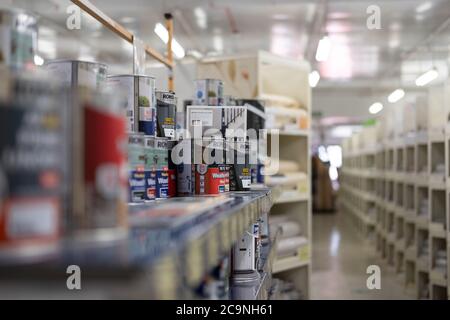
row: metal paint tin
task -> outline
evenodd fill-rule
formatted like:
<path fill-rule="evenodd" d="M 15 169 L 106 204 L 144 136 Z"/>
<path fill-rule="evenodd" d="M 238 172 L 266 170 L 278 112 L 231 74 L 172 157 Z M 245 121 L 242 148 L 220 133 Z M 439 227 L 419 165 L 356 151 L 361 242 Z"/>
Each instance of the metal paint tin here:
<path fill-rule="evenodd" d="M 175 145 L 176 145 L 176 141 L 168 141 L 167 149 L 168 153 L 168 197 L 175 197 L 177 194 L 177 178 L 176 174 L 177 170 L 176 165 L 173 163 L 172 158 L 172 150 Z"/>
<path fill-rule="evenodd" d="M 196 187 L 196 194 L 217 194 L 227 192 L 229 191 L 229 167 L 226 163 L 225 158 L 225 142 L 223 138 L 215 137 L 204 137 L 201 141 L 201 146 L 202 164 L 197 164 L 196 169 L 195 183 Z M 195 148 L 198 143 L 195 139 L 194 142 L 194 152 L 196 152 Z M 195 156 L 197 154 L 194 154 L 194 160 L 198 161 Z"/>
<path fill-rule="evenodd" d="M 169 177 L 168 168 L 169 162 L 168 155 L 169 157 L 168 150 L 168 138 L 161 138 L 157 137 L 159 138 L 155 138 L 155 149 L 156 171 L 156 198 L 168 198 L 169 194 Z"/>
<path fill-rule="evenodd" d="M 71 164 L 73 173 L 72 178 L 74 182 L 72 192 L 73 196 L 72 201 L 73 206 L 71 227 L 75 231 L 80 231 L 86 229 L 107 229 L 116 230 L 120 228 L 126 231 L 127 221 L 126 192 L 127 188 L 126 161 L 126 148 L 127 138 L 125 130 L 125 120 L 121 113 L 121 108 L 115 96 L 94 91 L 91 96 L 82 101 L 79 108 L 72 108 L 74 112 L 70 115 L 73 129 L 72 142 L 75 147 L 72 151 L 72 160 Z"/>
<path fill-rule="evenodd" d="M 145 170 L 146 162 L 144 148 L 144 135 L 140 134 L 129 134 L 128 139 L 128 144 L 129 186 L 129 201 L 134 203 L 139 202 L 143 202 L 145 199 L 146 191 Z"/>
<path fill-rule="evenodd" d="M 180 157 L 180 163 L 176 165 L 177 171 L 177 196 L 191 196 L 195 194 L 195 175 L 194 152 L 194 144 L 192 139 L 183 139 L 178 142 L 177 147 L 180 153 L 175 155 Z"/>
<path fill-rule="evenodd" d="M 12 245 L 15 250 L 20 245 L 26 245 L 51 244 L 59 239 L 63 225 L 63 211 L 64 203 L 63 198 L 68 186 L 64 179 L 66 168 L 66 154 L 65 125 L 63 109 L 58 95 L 51 84 L 40 79 L 28 79 L 3 77 L 2 82 L 15 92 L 8 92 L 9 99 L 0 101 L 0 127 L 2 131 L 0 142 L 0 250 Z"/>
<path fill-rule="evenodd" d="M 141 132 L 146 135 L 155 136 L 156 130 L 156 112 L 155 85 L 155 80 L 152 76 L 136 75 L 114 75 L 108 77 L 107 83 L 110 88 L 114 88 L 124 93 L 126 97 L 123 102 L 123 107 L 128 121 L 127 128 L 128 132 Z"/>
<path fill-rule="evenodd" d="M 46 63 L 45 68 L 48 72 L 58 80 L 62 85 L 74 88 L 77 87 L 88 88 L 94 90 L 103 89 L 106 83 L 107 66 L 104 64 L 93 62 L 74 60 L 54 60 Z"/>
<path fill-rule="evenodd" d="M 156 91 L 157 111 L 157 135 L 160 137 L 166 137 L 171 139 L 175 139 L 176 119 L 176 113 L 177 99 L 174 92 L 160 91 Z"/>
<path fill-rule="evenodd" d="M 228 165 L 212 165 L 200 164 L 196 166 L 195 179 L 195 188 L 196 194 L 203 195 L 207 194 L 210 195 L 215 195 L 229 191 L 229 169 Z"/>
<path fill-rule="evenodd" d="M 235 150 L 234 155 L 234 164 L 230 166 L 230 191 L 246 191 L 250 190 L 251 182 L 251 172 L 249 152 L 250 147 L 248 142 L 240 141 L 234 141 L 234 146 L 233 150 Z"/>
<path fill-rule="evenodd" d="M 145 167 L 145 200 L 154 200 L 156 197 L 156 161 L 155 156 L 156 158 L 155 147 L 155 138 L 151 136 L 144 136 L 144 145 Z"/>
<path fill-rule="evenodd" d="M 18 10 L 0 9 L 0 64 L 5 64 L 13 69 L 30 68 L 34 67 L 34 58 L 37 48 L 37 21 L 35 17 L 25 12 Z"/>
<path fill-rule="evenodd" d="M 196 105 L 217 106 L 223 106 L 223 81 L 216 79 L 200 79 L 194 81 L 195 89 L 195 95 L 194 102 Z"/>

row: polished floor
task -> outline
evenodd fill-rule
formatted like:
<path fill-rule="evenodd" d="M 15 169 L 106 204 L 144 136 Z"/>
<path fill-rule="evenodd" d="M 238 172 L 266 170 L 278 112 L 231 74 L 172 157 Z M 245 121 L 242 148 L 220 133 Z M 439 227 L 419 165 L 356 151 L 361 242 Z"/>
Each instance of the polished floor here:
<path fill-rule="evenodd" d="M 343 212 L 334 214 L 313 214 L 313 253 L 312 262 L 311 299 L 412 299 L 405 292 L 402 282 L 391 268 L 386 265 L 377 255 L 373 246 L 364 242 Z M 369 265 L 379 265 L 381 272 L 381 289 L 368 290 L 366 282 L 370 275 L 365 272 Z"/>

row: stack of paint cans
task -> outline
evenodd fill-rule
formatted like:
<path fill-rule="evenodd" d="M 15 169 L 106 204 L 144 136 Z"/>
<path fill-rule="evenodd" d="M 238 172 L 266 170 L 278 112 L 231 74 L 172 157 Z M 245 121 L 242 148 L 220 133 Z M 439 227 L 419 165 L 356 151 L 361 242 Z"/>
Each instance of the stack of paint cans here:
<path fill-rule="evenodd" d="M 169 198 L 169 174 L 168 170 L 169 160 L 169 152 L 168 146 L 169 142 L 167 138 L 163 138 L 157 137 L 155 140 L 155 150 L 156 178 L 156 198 Z"/>
<path fill-rule="evenodd" d="M 126 130 L 129 136 L 128 143 L 128 160 L 129 164 L 128 173 L 129 202 L 136 203 L 153 200 L 157 197 L 157 189 L 156 185 L 157 177 L 157 169 L 156 152 L 157 144 L 156 139 L 157 123 L 156 119 L 157 115 L 155 89 L 155 78 L 143 75 L 114 75 L 107 78 L 108 88 L 113 91 L 122 95 L 122 113 L 126 119 Z"/>
<path fill-rule="evenodd" d="M 14 70 L 25 69 L 23 68 L 30 69 L 34 68 L 34 59 L 37 47 L 37 21 L 35 17 L 25 12 L 17 10 L 0 9 L 0 65 L 5 65 Z"/>
<path fill-rule="evenodd" d="M 222 106 L 224 101 L 223 98 L 223 84 L 222 80 L 214 79 L 200 79 L 194 81 L 195 89 L 195 94 L 194 103 L 195 105 L 216 106 Z"/>
<path fill-rule="evenodd" d="M 172 153 L 172 157 L 177 157 L 178 159 L 176 167 L 177 169 L 177 196 L 193 196 L 195 193 L 195 174 L 194 151 L 194 139 L 181 139 L 175 147 L 177 151 Z"/>

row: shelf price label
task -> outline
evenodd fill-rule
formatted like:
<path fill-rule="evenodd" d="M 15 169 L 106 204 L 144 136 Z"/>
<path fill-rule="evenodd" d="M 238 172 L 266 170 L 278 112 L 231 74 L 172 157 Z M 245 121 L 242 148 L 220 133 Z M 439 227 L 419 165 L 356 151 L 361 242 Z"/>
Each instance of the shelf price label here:
<path fill-rule="evenodd" d="M 208 266 L 210 267 L 214 266 L 217 262 L 219 258 L 219 232 L 218 227 L 214 227 L 214 228 L 210 230 L 206 238 L 206 242 L 208 255 L 207 257 L 208 261 Z"/>
<path fill-rule="evenodd" d="M 177 299 L 177 291 L 178 285 L 181 281 L 178 276 L 179 274 L 176 270 L 176 266 L 179 265 L 176 260 L 176 257 L 172 255 L 168 255 L 161 260 L 153 269 L 151 275 L 151 283 L 154 283 L 155 292 L 157 299 Z"/>
<path fill-rule="evenodd" d="M 305 262 L 309 261 L 310 257 L 310 254 L 309 245 L 304 245 L 299 248 L 297 253 L 300 261 Z"/>

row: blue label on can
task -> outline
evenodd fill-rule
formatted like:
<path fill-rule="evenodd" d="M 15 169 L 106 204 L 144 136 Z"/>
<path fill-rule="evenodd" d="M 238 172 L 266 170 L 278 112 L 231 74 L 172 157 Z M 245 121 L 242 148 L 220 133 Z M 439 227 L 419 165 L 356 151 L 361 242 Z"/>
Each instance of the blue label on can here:
<path fill-rule="evenodd" d="M 143 132 L 146 135 L 154 136 L 156 131 L 156 108 L 150 107 L 139 107 L 139 122 L 138 124 L 139 128 L 139 132 Z"/>
<path fill-rule="evenodd" d="M 156 175 L 156 198 L 168 198 L 169 175 L 167 170 L 157 170 Z"/>
<path fill-rule="evenodd" d="M 265 184 L 264 183 L 265 179 L 264 178 L 264 165 L 262 164 L 257 164 L 257 183 Z"/>
<path fill-rule="evenodd" d="M 145 176 L 144 172 L 138 171 L 131 171 L 129 175 L 129 201 L 132 202 L 143 202 L 145 198 Z"/>
<path fill-rule="evenodd" d="M 147 170 L 149 171 L 145 171 L 145 187 L 146 191 L 145 194 L 145 199 L 148 200 L 154 200 L 156 197 L 156 171 Z"/>

